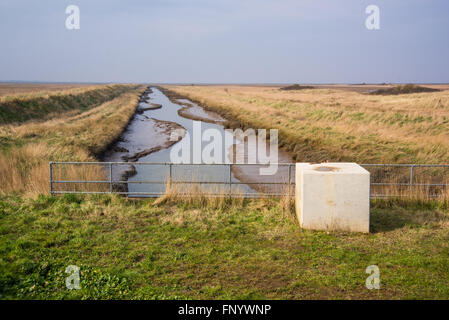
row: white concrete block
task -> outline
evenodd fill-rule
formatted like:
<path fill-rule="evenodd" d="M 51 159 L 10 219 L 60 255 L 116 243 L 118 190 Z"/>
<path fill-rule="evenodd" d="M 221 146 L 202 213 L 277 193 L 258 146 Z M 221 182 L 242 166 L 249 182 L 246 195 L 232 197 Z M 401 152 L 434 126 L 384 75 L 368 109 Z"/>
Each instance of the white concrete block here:
<path fill-rule="evenodd" d="M 302 228 L 318 230 L 337 230 L 369 233 L 369 211 L 370 189 L 370 173 L 356 163 L 324 163 L 320 164 L 296 163 L 296 214 Z"/>

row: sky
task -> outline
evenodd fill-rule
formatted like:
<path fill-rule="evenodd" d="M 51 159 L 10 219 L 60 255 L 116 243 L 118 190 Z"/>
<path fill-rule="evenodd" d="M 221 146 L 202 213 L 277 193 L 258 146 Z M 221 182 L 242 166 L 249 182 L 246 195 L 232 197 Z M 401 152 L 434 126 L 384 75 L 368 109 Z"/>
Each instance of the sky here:
<path fill-rule="evenodd" d="M 449 1 L 443 0 L 173 0 L 0 0 L 0 81 L 85 82 L 193 83 L 428 83 L 449 83 Z M 368 16 L 364 11 L 368 5 L 377 5 L 380 10 L 380 30 L 368 30 L 364 24 Z M 66 8 L 70 5 L 77 5 L 80 10 L 80 30 L 66 29 Z"/>

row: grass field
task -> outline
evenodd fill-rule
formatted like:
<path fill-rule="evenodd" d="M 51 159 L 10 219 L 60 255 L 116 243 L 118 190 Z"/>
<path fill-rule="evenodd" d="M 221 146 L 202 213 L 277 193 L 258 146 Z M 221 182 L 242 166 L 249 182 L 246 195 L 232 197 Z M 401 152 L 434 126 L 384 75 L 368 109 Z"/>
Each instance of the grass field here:
<path fill-rule="evenodd" d="M 80 197 L 68 195 L 59 198 L 43 196 L 33 199 L 10 196 L 0 196 L 0 298 L 58 299 L 62 298 L 103 299 L 206 299 L 377 299 L 381 298 L 396 299 L 449 299 L 449 220 L 447 209 L 431 203 L 422 206 L 411 203 L 399 206 L 388 202 L 372 202 L 371 234 L 331 233 L 301 230 L 288 212 L 283 212 L 277 201 L 256 200 L 219 207 L 178 203 L 155 205 L 153 201 L 129 201 L 117 196 Z M 80 290 L 67 290 L 65 286 L 65 267 L 75 264 L 81 268 Z M 380 270 L 381 289 L 369 290 L 365 287 L 366 269 L 369 265 L 377 265 Z"/>
<path fill-rule="evenodd" d="M 343 86 L 328 86 L 324 88 L 284 91 L 278 87 L 250 86 L 198 86 L 163 86 L 224 115 L 228 119 L 232 119 L 231 127 L 270 128 L 278 128 L 280 145 L 291 152 L 295 160 L 318 162 L 327 160 L 331 162 L 346 161 L 353 161 L 361 163 L 447 163 L 449 156 L 449 90 L 439 92 L 395 95 L 371 95 L 359 92 L 364 86 L 348 86 L 349 90 Z M 438 88 L 449 89 L 445 86 L 430 86 Z"/>

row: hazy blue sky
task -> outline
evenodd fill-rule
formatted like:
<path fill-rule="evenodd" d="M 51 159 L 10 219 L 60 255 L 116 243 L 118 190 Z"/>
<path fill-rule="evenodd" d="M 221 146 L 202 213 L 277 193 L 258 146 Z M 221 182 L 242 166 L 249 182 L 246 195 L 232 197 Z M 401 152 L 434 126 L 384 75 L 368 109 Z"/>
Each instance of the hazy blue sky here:
<path fill-rule="evenodd" d="M 440 82 L 449 82 L 449 0 L 187 0 L 0 0 L 0 81 L 14 80 L 110 82 L 151 82 L 276 83 Z M 370 31 L 365 28 L 365 8 L 372 3 L 380 7 L 380 31 Z M 65 8 L 71 4 L 78 5 L 81 11 L 80 30 L 67 30 Z"/>

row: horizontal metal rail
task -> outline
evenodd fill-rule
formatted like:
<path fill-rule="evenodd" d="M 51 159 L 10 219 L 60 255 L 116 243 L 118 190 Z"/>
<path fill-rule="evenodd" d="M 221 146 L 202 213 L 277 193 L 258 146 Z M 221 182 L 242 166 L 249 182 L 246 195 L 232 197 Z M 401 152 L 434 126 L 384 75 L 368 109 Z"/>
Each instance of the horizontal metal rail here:
<path fill-rule="evenodd" d="M 228 182 L 218 181 L 171 181 L 170 184 L 229 184 Z M 266 185 L 264 184 L 271 185 L 285 185 L 285 182 L 245 182 L 235 181 L 231 183 L 234 185 Z M 133 180 L 125 181 L 117 181 L 113 180 L 112 182 L 117 184 L 122 183 L 148 184 L 167 184 L 167 181 L 131 181 Z M 66 181 L 61 181 L 53 180 L 53 183 L 110 183 L 110 180 L 106 181 L 80 181 L 82 180 L 74 181 L 70 180 Z"/>
<path fill-rule="evenodd" d="M 160 162 L 97 162 L 93 161 L 85 162 L 79 162 L 51 161 L 50 164 L 61 164 L 65 165 L 69 164 L 76 165 L 83 165 L 87 164 L 92 165 L 160 165 L 183 166 L 230 166 L 228 165 L 237 166 L 241 165 L 246 166 L 265 166 L 269 165 L 286 166 L 295 166 L 295 163 L 265 163 L 267 164 L 261 163 L 215 163 L 211 164 L 205 163 L 192 163 L 186 164 L 182 163 Z"/>
<path fill-rule="evenodd" d="M 232 186 L 244 185 L 253 186 L 257 185 L 262 186 L 285 186 L 291 189 L 295 184 L 292 169 L 296 165 L 293 163 L 279 163 L 275 164 L 249 163 L 230 163 L 208 164 L 178 164 L 166 162 L 72 162 L 50 162 L 50 194 L 62 194 L 66 193 L 89 194 L 107 194 L 111 193 L 132 196 L 144 196 L 157 197 L 165 194 L 165 192 L 153 192 L 125 191 L 114 188 L 119 185 L 141 184 L 158 185 L 166 185 L 168 181 L 152 180 L 133 180 L 113 179 L 113 166 L 169 166 L 168 178 L 171 184 L 200 185 L 227 185 L 229 189 L 227 195 L 234 197 L 246 197 L 251 198 L 265 196 L 281 196 L 284 194 L 277 192 L 264 192 L 260 191 L 240 193 L 232 190 Z M 393 186 L 414 188 L 419 187 L 435 188 L 440 187 L 445 188 L 449 187 L 449 183 L 415 183 L 415 168 L 449 168 L 449 164 L 361 164 L 362 167 L 369 168 L 379 167 L 382 168 L 410 168 L 408 176 L 403 175 L 400 177 L 408 182 L 379 182 L 371 181 L 371 187 Z M 240 180 L 236 181 L 232 179 L 232 167 L 256 166 L 262 168 L 269 165 L 275 165 L 288 168 L 288 178 L 283 182 L 274 180 L 272 181 L 261 181 L 257 182 Z M 61 165 L 74 165 L 78 166 L 87 165 L 99 165 L 108 170 L 109 180 L 96 180 L 78 179 L 74 180 L 62 179 L 63 180 L 54 179 L 54 167 Z M 228 166 L 227 178 L 225 181 L 173 180 L 173 168 L 178 167 L 182 167 L 186 169 L 200 166 Z M 55 185 L 68 184 L 79 184 L 83 185 L 90 184 L 105 184 L 109 185 L 109 191 L 87 191 L 65 190 L 55 190 Z M 202 195 L 209 196 L 223 196 L 223 194 L 218 194 L 202 192 Z M 372 197 L 389 197 L 385 194 L 371 194 Z M 181 195 L 188 196 L 192 194 L 186 193 Z M 449 175 L 446 181 L 449 181 Z"/>
<path fill-rule="evenodd" d="M 84 162 L 56 161 L 52 161 L 48 163 L 55 164 L 60 164 L 67 165 L 65 164 L 82 165 L 88 164 L 97 165 L 110 165 L 108 164 L 117 165 L 160 165 L 183 166 L 227 166 L 232 165 L 255 166 L 253 165 L 262 166 L 270 165 L 287 166 L 295 166 L 295 163 L 269 163 L 265 164 L 261 163 L 215 163 L 211 164 L 205 163 L 192 163 L 186 164 L 182 163 L 160 162 L 102 162 L 88 161 Z M 369 166 L 400 167 L 445 167 L 449 168 L 449 164 L 359 164 L 360 166 L 365 167 Z"/>
<path fill-rule="evenodd" d="M 449 164 L 359 164 L 360 166 L 365 167 L 409 167 L 432 167 L 449 168 Z"/>
<path fill-rule="evenodd" d="M 125 195 L 141 195 L 153 197 L 157 197 L 165 195 L 165 192 L 156 193 L 158 192 L 151 193 L 153 192 L 135 192 L 131 193 L 127 192 L 114 192 L 114 194 Z M 90 191 L 92 192 L 86 191 L 53 191 L 53 194 L 68 194 L 66 193 L 75 194 L 110 194 L 110 192 Z M 233 194 L 232 197 L 237 198 L 258 198 L 262 195 L 255 193 L 249 193 L 247 194 Z M 213 197 L 217 197 L 230 196 L 226 195 L 211 193 L 202 193 L 202 196 Z M 281 197 L 285 194 L 279 193 L 264 193 L 263 196 Z M 192 193 L 181 193 L 176 196 L 184 197 L 195 196 L 198 194 Z"/>

